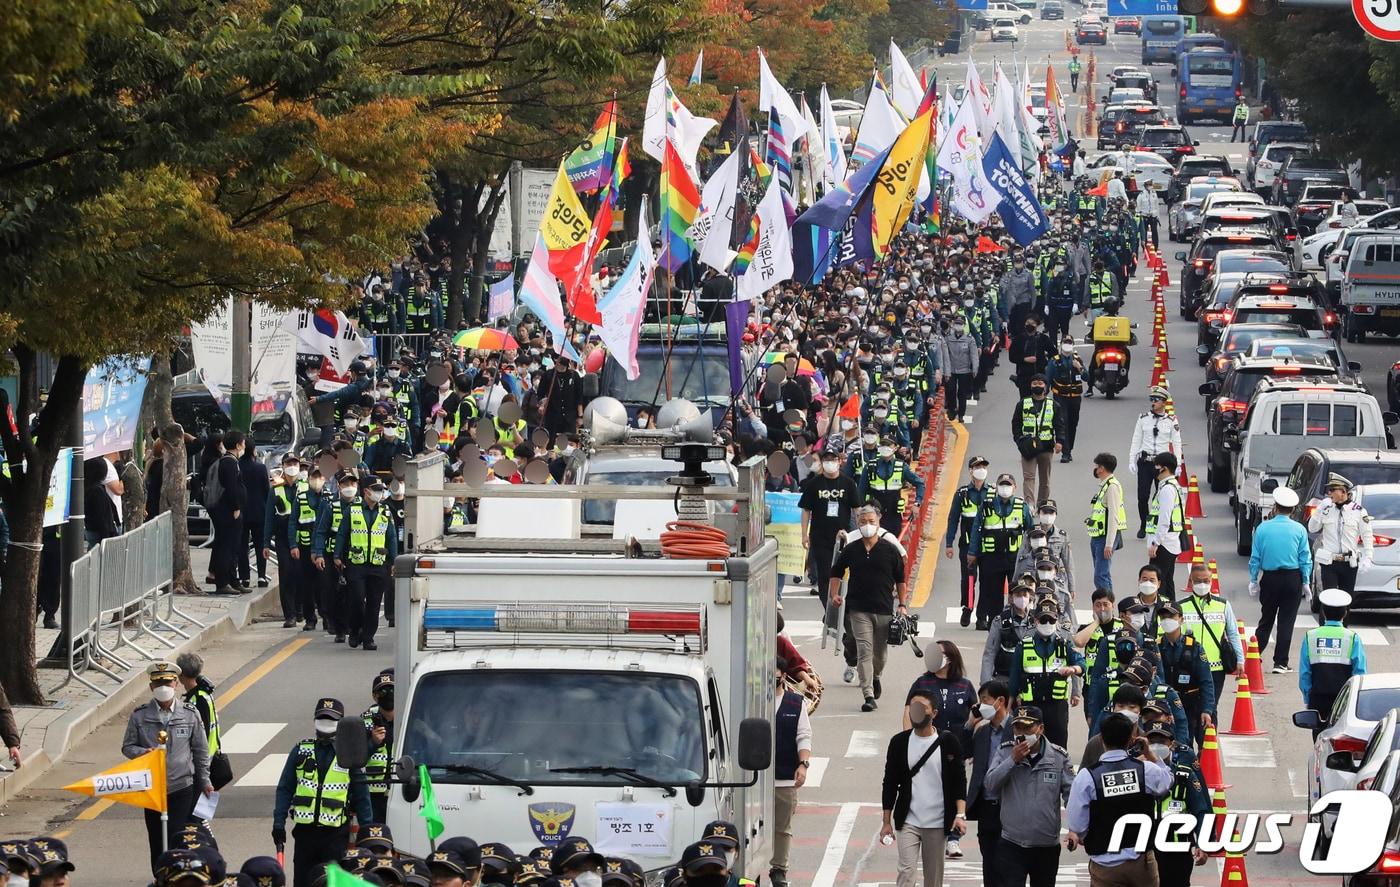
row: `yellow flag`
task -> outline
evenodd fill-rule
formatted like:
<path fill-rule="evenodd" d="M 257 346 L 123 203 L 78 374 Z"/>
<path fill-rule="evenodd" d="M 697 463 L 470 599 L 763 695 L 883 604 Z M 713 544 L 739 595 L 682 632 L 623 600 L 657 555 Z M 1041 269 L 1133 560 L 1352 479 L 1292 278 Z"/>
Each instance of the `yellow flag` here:
<path fill-rule="evenodd" d="M 585 243 L 591 226 L 590 219 L 581 203 L 561 163 L 549 196 L 546 210 L 541 225 L 541 233 L 550 252 L 565 252 Z"/>
<path fill-rule="evenodd" d="M 89 796 L 105 798 L 112 801 L 161 812 L 167 811 L 166 756 L 165 749 L 156 749 L 98 774 L 68 785 L 64 789 Z"/>
<path fill-rule="evenodd" d="M 872 202 L 873 244 L 878 256 L 884 256 L 891 240 L 904 226 L 915 200 L 933 123 L 933 109 L 929 108 L 908 125 L 891 148 L 881 169 L 875 178 L 872 188 Z"/>

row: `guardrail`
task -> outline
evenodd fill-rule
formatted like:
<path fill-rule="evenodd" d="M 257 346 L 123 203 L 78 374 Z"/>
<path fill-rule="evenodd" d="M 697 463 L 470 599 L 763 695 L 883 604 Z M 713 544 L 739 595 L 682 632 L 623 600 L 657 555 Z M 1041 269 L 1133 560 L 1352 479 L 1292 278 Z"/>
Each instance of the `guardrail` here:
<path fill-rule="evenodd" d="M 67 629 L 67 676 L 62 684 L 75 680 L 105 697 L 111 694 L 83 676 L 91 670 L 120 683 L 123 677 L 108 666 L 107 662 L 125 671 L 134 666 L 115 651 L 125 648 L 145 661 L 156 657 L 136 642 L 149 638 L 169 650 L 178 646 L 157 629 L 187 639 L 191 636 L 172 622 L 175 617 L 202 629 L 204 624 L 174 607 L 173 582 L 172 514 L 167 511 L 130 532 L 105 540 L 73 562 L 71 615 Z"/>
<path fill-rule="evenodd" d="M 922 555 L 922 541 L 931 505 L 938 489 L 944 454 L 947 425 L 944 392 L 941 387 L 930 410 L 917 459 L 915 470 L 925 484 L 925 494 L 913 520 L 905 521 L 899 540 L 907 552 L 905 582 L 910 582 L 915 575 Z"/>

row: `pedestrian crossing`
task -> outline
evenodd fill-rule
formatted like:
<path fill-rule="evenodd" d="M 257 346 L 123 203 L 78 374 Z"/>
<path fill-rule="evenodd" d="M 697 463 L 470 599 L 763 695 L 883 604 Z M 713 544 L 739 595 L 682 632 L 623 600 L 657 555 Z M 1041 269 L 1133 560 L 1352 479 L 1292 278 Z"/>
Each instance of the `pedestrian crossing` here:
<path fill-rule="evenodd" d="M 884 742 L 882 734 L 876 731 L 854 730 L 851 735 L 845 755 L 846 758 L 871 758 L 879 756 Z"/>
<path fill-rule="evenodd" d="M 275 787 L 278 783 L 289 753 L 274 753 L 262 758 L 240 778 L 235 781 L 234 788 L 262 788 Z"/>
<path fill-rule="evenodd" d="M 220 749 L 228 754 L 255 754 L 259 752 L 288 725 L 284 722 L 276 723 L 239 722 L 220 734 Z"/>

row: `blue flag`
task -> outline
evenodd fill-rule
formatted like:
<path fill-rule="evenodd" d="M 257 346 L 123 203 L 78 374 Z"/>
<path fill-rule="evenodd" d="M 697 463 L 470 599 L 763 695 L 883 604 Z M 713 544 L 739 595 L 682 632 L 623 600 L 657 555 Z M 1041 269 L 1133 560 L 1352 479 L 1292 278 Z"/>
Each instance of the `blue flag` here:
<path fill-rule="evenodd" d="M 844 230 L 849 218 L 863 198 L 867 196 L 889 152 L 887 148 L 868 162 L 801 215 L 797 221 L 814 225 L 833 231 Z"/>
<path fill-rule="evenodd" d="M 999 134 L 994 133 L 983 154 L 983 171 L 992 189 L 1001 199 L 997 209 L 1010 235 L 1023 247 L 1033 242 L 1048 231 L 1049 225 L 1043 209 L 1034 192 L 1022 174 L 1016 158 L 1011 154 Z"/>
<path fill-rule="evenodd" d="M 793 279 L 805 285 L 815 285 L 820 283 L 830 268 L 837 249 L 832 243 L 840 234 L 810 223 L 797 222 L 792 229 L 794 268 Z"/>

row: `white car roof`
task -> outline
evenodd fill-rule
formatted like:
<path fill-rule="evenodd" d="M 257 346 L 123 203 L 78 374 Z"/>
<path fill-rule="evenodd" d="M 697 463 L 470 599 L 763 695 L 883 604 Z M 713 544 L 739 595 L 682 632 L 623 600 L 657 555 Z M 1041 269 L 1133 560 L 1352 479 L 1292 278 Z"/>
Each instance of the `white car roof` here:
<path fill-rule="evenodd" d="M 1375 673 L 1369 673 L 1354 676 L 1350 679 L 1355 682 L 1356 689 L 1360 690 L 1384 688 L 1400 688 L 1400 673 L 1387 672 Z"/>

